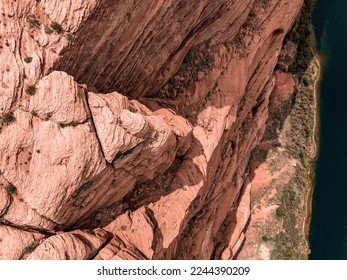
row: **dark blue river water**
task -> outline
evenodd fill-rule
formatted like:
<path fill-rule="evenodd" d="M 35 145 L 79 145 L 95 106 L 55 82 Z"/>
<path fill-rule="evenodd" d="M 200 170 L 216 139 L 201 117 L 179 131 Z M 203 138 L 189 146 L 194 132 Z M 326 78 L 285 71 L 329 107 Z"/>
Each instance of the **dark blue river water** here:
<path fill-rule="evenodd" d="M 320 85 L 320 124 L 319 143 L 320 149 L 316 169 L 316 180 L 314 188 L 310 234 L 311 254 L 309 259 L 347 259 L 347 0 L 318 0 L 313 15 L 313 23 L 317 43 L 317 50 L 322 59 L 322 77 Z"/>

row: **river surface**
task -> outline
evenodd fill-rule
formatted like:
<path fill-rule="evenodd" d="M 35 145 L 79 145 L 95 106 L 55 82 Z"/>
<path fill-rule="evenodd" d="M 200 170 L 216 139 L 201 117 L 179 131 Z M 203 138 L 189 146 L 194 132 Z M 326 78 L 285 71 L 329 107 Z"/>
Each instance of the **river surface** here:
<path fill-rule="evenodd" d="M 319 86 L 320 112 L 319 155 L 316 166 L 315 186 L 313 195 L 312 216 L 310 231 L 310 240 L 311 250 L 310 259 L 347 259 L 347 0 L 318 0 L 313 15 L 313 25 L 316 37 L 316 47 L 322 62 L 322 78 Z"/>

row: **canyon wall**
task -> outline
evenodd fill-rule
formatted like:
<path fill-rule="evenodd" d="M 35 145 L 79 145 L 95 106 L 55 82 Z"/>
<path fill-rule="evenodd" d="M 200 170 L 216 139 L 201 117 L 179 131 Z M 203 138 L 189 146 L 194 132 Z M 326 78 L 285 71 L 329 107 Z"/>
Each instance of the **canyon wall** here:
<path fill-rule="evenodd" d="M 0 108 L 0 259 L 231 259 L 236 257 L 244 240 L 250 214 L 250 195 L 252 188 L 249 172 L 251 152 L 262 139 L 269 113 L 269 100 L 277 82 L 274 72 L 285 36 L 293 24 L 304 0 L 274 0 L 130 1 L 94 0 L 82 1 L 24 0 L 20 1 L 1 1 L 0 6 L 0 57 L 1 61 Z"/>

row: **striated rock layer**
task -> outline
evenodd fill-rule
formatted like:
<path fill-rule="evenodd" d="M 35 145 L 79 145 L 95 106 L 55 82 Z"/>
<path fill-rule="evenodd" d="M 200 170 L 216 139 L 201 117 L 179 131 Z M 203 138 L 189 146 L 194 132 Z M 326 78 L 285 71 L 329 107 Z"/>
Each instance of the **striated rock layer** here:
<path fill-rule="evenodd" d="M 284 37 L 291 27 L 304 0 L 269 0 L 135 1 L 94 0 L 82 1 L 0 1 L 0 57 L 1 61 L 0 106 L 0 259 L 233 259 L 241 247 L 250 214 L 250 194 L 252 187 L 249 178 L 249 155 L 262 137 L 268 115 L 269 98 L 275 85 L 274 70 Z"/>

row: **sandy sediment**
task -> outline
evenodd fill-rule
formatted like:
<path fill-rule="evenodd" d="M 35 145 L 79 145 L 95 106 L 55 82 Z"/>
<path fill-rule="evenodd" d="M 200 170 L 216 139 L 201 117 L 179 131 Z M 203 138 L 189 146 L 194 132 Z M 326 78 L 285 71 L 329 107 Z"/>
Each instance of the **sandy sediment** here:
<path fill-rule="evenodd" d="M 316 66 L 316 72 L 312 74 L 314 81 L 314 97 L 315 97 L 314 101 L 315 111 L 314 124 L 312 138 L 312 151 L 310 161 L 311 159 L 311 164 L 309 174 L 311 182 L 311 185 L 307 195 L 306 202 L 306 215 L 304 225 L 304 230 L 306 238 L 309 239 L 310 227 L 312 212 L 312 203 L 313 195 L 315 180 L 315 175 L 316 161 L 318 157 L 319 153 L 319 114 L 320 103 L 319 94 L 319 85 L 321 80 L 322 66 L 322 59 L 318 53 L 315 46 L 316 42 L 313 30 L 311 33 L 311 46 L 313 54 L 313 59 Z"/>

